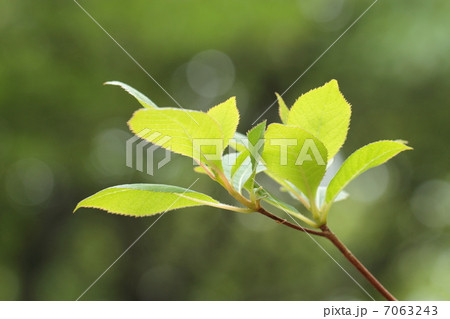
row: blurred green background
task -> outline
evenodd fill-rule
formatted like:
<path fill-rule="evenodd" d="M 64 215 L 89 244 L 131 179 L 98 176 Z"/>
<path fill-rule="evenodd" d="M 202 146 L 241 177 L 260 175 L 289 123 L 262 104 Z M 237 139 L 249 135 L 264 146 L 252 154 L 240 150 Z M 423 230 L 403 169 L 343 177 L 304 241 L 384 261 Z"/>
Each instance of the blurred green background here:
<path fill-rule="evenodd" d="M 0 300 L 75 300 L 157 217 L 134 219 L 86 209 L 71 213 L 78 201 L 105 187 L 132 182 L 168 183 L 188 187 L 197 177 L 188 158 L 176 156 L 152 177 L 125 166 L 125 141 L 131 136 L 125 124 L 139 103 L 118 88 L 101 86 L 107 80 L 122 80 L 145 93 L 160 106 L 175 106 L 172 100 L 91 20 L 73 1 L 16 1 L 0 1 L 0 182 Z M 450 137 L 450 38 L 449 1 L 395 1 L 379 0 L 284 96 L 289 105 L 301 94 L 336 77 L 353 110 L 350 134 L 338 160 L 373 140 L 403 138 L 416 149 L 401 155 L 388 164 L 369 172 L 349 186 L 350 199 L 336 205 L 330 216 L 329 225 L 361 260 L 399 300 L 450 300 L 450 178 L 448 141 Z M 274 92 L 282 92 L 370 5 L 372 1 L 340 0 L 300 1 L 208 1 L 80 0 L 80 4 L 184 107 L 203 111 L 235 94 L 242 117 L 238 130 L 244 132 L 275 99 Z M 82 300 L 367 300 L 368 296 L 306 235 L 280 226 L 260 215 L 241 215 L 210 208 L 194 208 L 168 213 L 83 296 Z M 378 300 L 380 296 L 329 243 L 319 237 L 318 241 Z M 230 198 L 204 176 L 193 187 L 231 204 Z M 263 116 L 271 122 L 278 121 L 276 105 Z"/>

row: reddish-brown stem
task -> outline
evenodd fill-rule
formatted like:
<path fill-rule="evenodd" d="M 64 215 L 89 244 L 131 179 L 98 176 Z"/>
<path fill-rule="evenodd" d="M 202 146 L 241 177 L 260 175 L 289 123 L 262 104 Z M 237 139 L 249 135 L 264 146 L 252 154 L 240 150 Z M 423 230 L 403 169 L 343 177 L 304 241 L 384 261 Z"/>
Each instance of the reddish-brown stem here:
<path fill-rule="evenodd" d="M 254 203 L 243 196 L 233 188 L 220 170 L 216 170 L 218 175 L 217 178 L 208 173 L 212 179 L 217 181 L 221 181 L 223 186 L 228 190 L 228 192 L 242 204 L 272 219 L 276 222 L 284 225 L 296 230 L 304 232 L 313 235 L 324 237 L 330 240 L 341 252 L 344 256 L 372 285 L 376 289 L 389 301 L 398 301 L 369 271 L 351 252 L 337 237 L 327 226 L 326 224 L 320 226 L 321 232 L 300 226 L 299 224 L 294 224 L 271 213 L 266 210 L 257 203 Z M 203 168 L 208 171 L 206 167 Z"/>
<path fill-rule="evenodd" d="M 274 220 L 278 223 L 282 224 L 294 229 L 311 234 L 319 236 L 326 237 L 326 234 L 323 232 L 315 231 L 311 229 L 299 226 L 300 225 L 290 223 L 286 220 L 279 217 L 265 210 L 264 208 L 260 207 L 258 210 L 258 212 Z"/>
<path fill-rule="evenodd" d="M 371 273 L 351 252 L 337 237 L 325 224 L 320 227 L 324 235 L 337 247 L 349 262 L 353 264 L 353 265 L 372 285 L 376 289 L 389 301 L 397 301 L 397 299 L 376 279 Z"/>
<path fill-rule="evenodd" d="M 369 271 L 351 252 L 337 237 L 326 225 L 320 226 L 321 232 L 299 226 L 300 225 L 293 224 L 265 210 L 264 208 L 260 207 L 258 210 L 258 212 L 272 219 L 278 223 L 282 224 L 294 229 L 314 235 L 324 237 L 330 240 L 340 251 L 349 262 L 370 282 L 372 286 L 380 292 L 387 300 L 392 301 L 398 301 Z"/>

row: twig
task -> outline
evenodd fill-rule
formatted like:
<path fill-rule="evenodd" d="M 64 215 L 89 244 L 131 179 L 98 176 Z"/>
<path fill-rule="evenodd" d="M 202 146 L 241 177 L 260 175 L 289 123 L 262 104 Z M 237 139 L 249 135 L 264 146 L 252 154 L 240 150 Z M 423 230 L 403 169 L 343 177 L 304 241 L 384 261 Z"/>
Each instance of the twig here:
<path fill-rule="evenodd" d="M 265 209 L 261 207 L 256 211 L 274 220 L 278 223 L 282 224 L 294 229 L 311 234 L 319 236 L 326 237 L 326 234 L 323 232 L 315 231 L 311 229 L 299 226 L 300 225 L 293 224 L 284 219 L 281 218 L 265 210 Z"/>
<path fill-rule="evenodd" d="M 245 206 L 247 206 L 250 210 L 254 210 L 272 219 L 276 222 L 299 231 L 326 238 L 330 240 L 341 252 L 344 256 L 371 284 L 377 290 L 389 301 L 398 301 L 371 273 L 351 252 L 337 237 L 327 226 L 326 224 L 320 226 L 321 232 L 293 224 L 269 212 L 259 205 L 260 204 L 249 200 L 236 191 L 224 175 L 220 170 L 216 170 L 217 176 L 216 180 L 223 183 L 221 184 L 227 189 L 231 196 L 232 196 Z"/>
<path fill-rule="evenodd" d="M 350 261 L 353 265 L 372 285 L 376 289 L 389 301 L 398 301 L 372 274 L 350 251 L 337 237 L 326 225 L 320 227 L 324 234 L 326 238 L 327 238 L 338 248 L 348 261 Z"/>

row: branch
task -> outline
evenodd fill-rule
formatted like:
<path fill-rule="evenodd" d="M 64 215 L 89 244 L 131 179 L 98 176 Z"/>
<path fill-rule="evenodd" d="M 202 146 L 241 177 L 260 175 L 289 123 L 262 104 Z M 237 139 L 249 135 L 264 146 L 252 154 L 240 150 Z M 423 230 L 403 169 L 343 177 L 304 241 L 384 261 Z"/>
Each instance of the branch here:
<path fill-rule="evenodd" d="M 314 235 L 324 237 L 330 240 L 340 251 L 349 262 L 370 282 L 372 286 L 384 296 L 387 300 L 392 301 L 398 301 L 371 273 L 351 252 L 337 237 L 326 225 L 322 225 L 320 228 L 323 232 L 316 231 L 293 224 L 265 210 L 265 209 L 261 207 L 256 211 L 274 220 L 278 223 L 282 224 L 294 229 Z"/>
<path fill-rule="evenodd" d="M 353 265 L 372 285 L 376 289 L 389 301 L 398 301 L 372 274 L 350 251 L 337 237 L 326 225 L 320 227 L 324 234 L 326 238 L 327 238 L 338 248 L 348 261 L 350 261 Z"/>
<path fill-rule="evenodd" d="M 297 225 L 291 223 L 286 220 L 279 217 L 267 211 L 262 207 L 258 207 L 260 208 L 256 211 L 274 220 L 278 223 L 282 224 L 294 229 L 314 235 L 325 237 L 327 236 L 324 232 L 314 231 L 314 230 Z"/>
<path fill-rule="evenodd" d="M 398 301 L 369 271 L 350 251 L 325 224 L 320 226 L 321 232 L 293 224 L 269 212 L 259 205 L 259 202 L 256 203 L 247 199 L 238 192 L 234 188 L 229 182 L 221 170 L 215 169 L 218 178 L 212 176 L 209 174 L 212 179 L 218 181 L 230 194 L 232 196 L 242 204 L 252 210 L 254 210 L 272 219 L 278 223 L 285 225 L 296 230 L 310 234 L 327 238 L 339 249 L 344 256 L 372 285 L 376 289 L 389 301 Z M 317 208 L 315 206 L 313 201 L 312 204 L 313 215 Z M 239 210 L 233 209 L 235 211 L 248 212 L 244 209 L 237 208 Z"/>

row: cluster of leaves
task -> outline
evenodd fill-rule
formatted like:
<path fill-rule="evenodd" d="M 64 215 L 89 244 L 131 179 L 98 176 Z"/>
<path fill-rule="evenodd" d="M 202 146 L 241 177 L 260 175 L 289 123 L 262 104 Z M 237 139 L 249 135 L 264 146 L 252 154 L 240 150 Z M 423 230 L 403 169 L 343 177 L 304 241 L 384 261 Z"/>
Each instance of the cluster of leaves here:
<path fill-rule="evenodd" d="M 218 202 L 209 196 L 192 190 L 169 185 L 137 184 L 114 186 L 101 191 L 81 201 L 76 208 L 85 207 L 97 208 L 113 213 L 131 216 L 147 216 L 184 207 L 207 205 L 237 212 L 248 213 L 260 211 L 262 201 L 282 210 L 315 228 L 326 224 L 328 212 L 334 202 L 346 198 L 345 187 L 359 175 L 371 168 L 382 164 L 402 151 L 412 149 L 403 141 L 384 140 L 369 144 L 357 150 L 347 158 L 327 187 L 320 185 L 327 169 L 345 141 L 350 122 L 351 108 L 339 90 L 337 81 L 333 80 L 320 87 L 312 90 L 298 98 L 289 110 L 281 96 L 277 95 L 281 122 L 267 125 L 265 121 L 255 126 L 245 135 L 236 132 L 239 116 L 235 98 L 231 98 L 205 112 L 175 108 L 160 108 L 143 94 L 121 82 L 107 82 L 107 84 L 119 85 L 138 100 L 143 107 L 134 113 L 128 124 L 134 134 L 155 144 L 179 154 L 193 158 L 198 165 L 194 170 L 209 177 L 223 186 L 244 208 Z M 282 190 L 290 193 L 304 208 L 295 207 L 276 198 L 255 181 L 255 176 L 260 173 L 265 173 L 280 185 Z M 195 146 L 197 140 L 213 140 L 221 143 L 213 145 L 203 145 L 200 152 Z M 220 145 L 220 156 L 210 156 L 217 153 L 217 145 Z M 310 212 L 301 214 L 300 210 Z"/>

